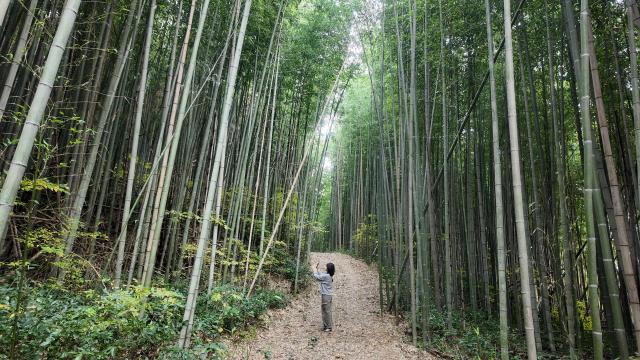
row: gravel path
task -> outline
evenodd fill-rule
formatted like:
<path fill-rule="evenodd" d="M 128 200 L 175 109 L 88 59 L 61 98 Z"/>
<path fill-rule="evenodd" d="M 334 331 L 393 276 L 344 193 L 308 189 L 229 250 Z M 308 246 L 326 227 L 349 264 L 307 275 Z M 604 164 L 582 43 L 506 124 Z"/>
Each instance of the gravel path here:
<path fill-rule="evenodd" d="M 376 269 L 347 255 L 336 253 L 311 253 L 311 264 L 321 263 L 321 268 L 328 262 L 332 262 L 337 266 L 334 281 L 333 313 L 334 329 L 332 333 L 321 332 L 322 326 L 318 285 L 314 284 L 306 291 L 298 296 L 286 309 L 270 311 L 268 323 L 253 338 L 229 345 L 230 358 L 235 359 L 433 359 L 432 355 L 418 349 L 410 344 L 410 338 L 402 333 L 407 327 L 405 323 L 396 327 L 393 317 L 387 314 L 380 316 L 378 298 L 378 274 Z"/>

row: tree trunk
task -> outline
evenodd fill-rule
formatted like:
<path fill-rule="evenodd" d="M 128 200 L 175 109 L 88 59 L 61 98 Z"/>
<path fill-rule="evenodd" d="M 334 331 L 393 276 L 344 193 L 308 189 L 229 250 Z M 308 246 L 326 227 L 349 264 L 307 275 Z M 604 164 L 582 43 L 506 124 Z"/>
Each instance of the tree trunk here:
<path fill-rule="evenodd" d="M 205 206 L 202 217 L 202 226 L 199 238 L 196 256 L 191 275 L 188 295 L 183 318 L 183 324 L 178 342 L 179 347 L 184 348 L 189 346 L 191 331 L 193 324 L 201 271 L 203 262 L 203 255 L 208 243 L 213 209 L 213 200 L 216 192 L 220 170 L 220 162 L 226 151 L 229 119 L 235 90 L 236 80 L 245 37 L 245 33 L 252 4 L 252 0 L 246 1 L 232 60 L 230 64 L 225 99 L 222 110 L 218 138 L 212 172 L 210 179 Z M 210 0 L 205 0 L 203 7 L 205 11 L 201 14 L 196 43 L 197 44 L 203 30 L 205 14 Z M 196 63 L 194 54 L 188 71 L 192 74 Z M 183 113 L 187 105 L 185 100 L 182 109 Z M 190 81 L 192 76 L 188 76 L 187 85 Z"/>
<path fill-rule="evenodd" d="M 524 220 L 524 208 L 521 173 L 521 166 L 516 108 L 515 87 L 511 22 L 511 7 L 510 0 L 504 0 L 505 57 L 506 91 L 508 114 L 509 136 L 511 147 L 510 151 L 515 215 L 520 271 L 520 279 L 527 346 L 528 359 L 533 360 L 537 358 L 532 310 L 529 267 L 527 265 L 529 259 Z"/>
<path fill-rule="evenodd" d="M 584 189 L 585 203 L 585 209 L 587 220 L 587 260 L 589 288 L 588 293 L 592 324 L 592 333 L 594 352 L 594 359 L 601 360 L 603 355 L 602 330 L 600 320 L 600 301 L 598 291 L 598 280 L 596 255 L 597 251 L 594 214 L 593 193 L 597 187 L 596 182 L 594 168 L 593 144 L 591 132 L 589 78 L 590 57 L 588 46 L 588 24 L 589 20 L 588 0 L 581 0 L 581 10 L 580 33 L 581 45 L 580 90 L 580 109 L 585 154 L 584 169 L 585 185 Z"/>
<path fill-rule="evenodd" d="M 140 77 L 140 86 L 138 96 L 134 127 L 134 131 L 132 135 L 132 141 L 129 165 L 127 176 L 127 182 L 121 228 L 120 234 L 118 238 L 118 253 L 115 272 L 114 283 L 115 288 L 120 287 L 121 274 L 123 265 L 130 209 L 137 162 L 138 144 L 142 119 L 142 115 L 146 92 L 148 68 L 151 44 L 153 32 L 153 26 L 156 7 L 156 0 L 151 0 L 148 22 L 143 55 L 142 71 Z"/>
<path fill-rule="evenodd" d="M 509 356 L 508 349 L 508 334 L 509 330 L 507 312 L 506 258 L 505 245 L 504 222 L 504 205 L 502 191 L 502 168 L 501 164 L 499 124 L 498 120 L 496 86 L 494 67 L 494 48 L 492 31 L 491 10 L 489 0 L 485 0 L 486 27 L 488 47 L 488 62 L 490 78 L 491 111 L 492 127 L 492 148 L 495 204 L 496 247 L 497 251 L 496 257 L 498 274 L 498 285 L 500 332 L 500 352 L 502 360 L 507 360 Z"/>

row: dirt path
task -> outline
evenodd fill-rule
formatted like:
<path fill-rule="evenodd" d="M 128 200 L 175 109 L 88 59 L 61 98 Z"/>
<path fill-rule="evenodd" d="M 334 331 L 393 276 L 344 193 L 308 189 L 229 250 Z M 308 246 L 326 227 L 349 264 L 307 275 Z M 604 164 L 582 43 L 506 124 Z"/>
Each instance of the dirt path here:
<path fill-rule="evenodd" d="M 334 288 L 333 311 L 334 329 L 332 333 L 322 332 L 322 324 L 320 310 L 320 297 L 317 283 L 311 285 L 307 291 L 296 298 L 287 308 L 270 312 L 270 319 L 268 324 L 256 334 L 255 338 L 230 346 L 230 358 L 235 359 L 431 359 L 432 356 L 412 346 L 408 337 L 402 334 L 405 324 L 396 327 L 393 318 L 386 314 L 380 317 L 378 299 L 378 274 L 375 269 L 347 255 L 336 253 L 311 253 L 311 264 L 333 262 L 336 266 L 336 274 L 334 278 Z"/>

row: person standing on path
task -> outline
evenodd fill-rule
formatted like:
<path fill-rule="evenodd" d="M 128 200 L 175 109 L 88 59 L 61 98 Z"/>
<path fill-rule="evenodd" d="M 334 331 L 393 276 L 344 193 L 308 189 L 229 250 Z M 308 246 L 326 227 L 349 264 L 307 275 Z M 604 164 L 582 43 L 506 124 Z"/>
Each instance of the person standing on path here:
<path fill-rule="evenodd" d="M 333 279 L 333 275 L 335 274 L 335 265 L 331 262 L 326 264 L 326 272 L 318 272 L 319 263 L 316 264 L 316 270 L 313 274 L 316 280 L 320 282 L 321 301 L 321 305 L 323 325 L 323 331 L 327 332 L 331 332 L 333 327 L 332 314 Z"/>

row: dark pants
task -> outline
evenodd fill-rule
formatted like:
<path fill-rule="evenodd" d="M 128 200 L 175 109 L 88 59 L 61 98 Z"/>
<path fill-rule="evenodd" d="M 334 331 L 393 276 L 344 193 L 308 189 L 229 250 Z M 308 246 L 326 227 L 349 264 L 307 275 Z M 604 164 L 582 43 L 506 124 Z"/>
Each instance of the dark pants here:
<path fill-rule="evenodd" d="M 332 329 L 333 327 L 332 314 L 332 295 L 322 295 L 322 301 L 321 305 L 323 325 L 324 325 L 324 329 Z"/>

